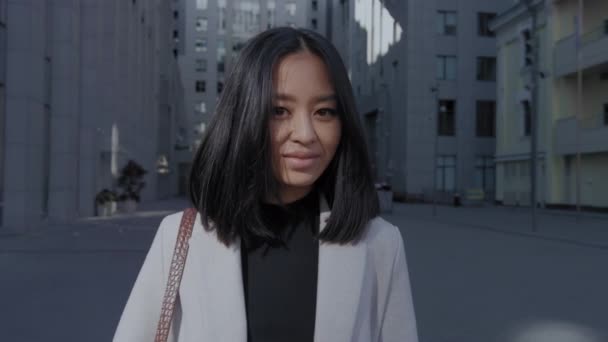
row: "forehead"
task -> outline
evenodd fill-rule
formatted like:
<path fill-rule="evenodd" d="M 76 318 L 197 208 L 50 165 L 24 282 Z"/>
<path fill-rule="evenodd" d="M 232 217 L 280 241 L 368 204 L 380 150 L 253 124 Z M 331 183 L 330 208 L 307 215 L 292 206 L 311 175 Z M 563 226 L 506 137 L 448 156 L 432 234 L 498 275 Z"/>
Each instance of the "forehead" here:
<path fill-rule="evenodd" d="M 333 93 L 334 88 L 331 81 L 327 66 L 321 58 L 314 54 L 306 51 L 290 54 L 282 58 L 277 65 L 273 77 L 273 86 L 276 93 L 286 94 L 298 97 L 317 96 L 323 94 L 328 94 Z"/>

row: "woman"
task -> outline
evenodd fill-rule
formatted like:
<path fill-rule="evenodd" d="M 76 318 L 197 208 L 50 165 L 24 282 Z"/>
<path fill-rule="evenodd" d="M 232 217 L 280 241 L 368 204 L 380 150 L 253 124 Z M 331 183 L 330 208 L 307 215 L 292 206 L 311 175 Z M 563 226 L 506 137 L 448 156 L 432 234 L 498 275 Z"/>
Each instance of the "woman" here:
<path fill-rule="evenodd" d="M 417 342 L 417 334 L 409 279 L 402 237 L 398 229 L 378 216 L 378 205 L 365 144 L 347 72 L 335 48 L 322 36 L 306 29 L 276 28 L 260 33 L 248 42 L 236 60 L 205 136 L 195 156 L 190 179 L 190 197 L 199 214 L 196 218 L 179 293 L 179 299 L 170 334 L 171 341 L 317 341 L 380 341 Z M 115 342 L 152 341 L 161 308 L 161 303 L 181 216 L 182 212 L 164 217 L 133 288 L 114 337 Z"/>

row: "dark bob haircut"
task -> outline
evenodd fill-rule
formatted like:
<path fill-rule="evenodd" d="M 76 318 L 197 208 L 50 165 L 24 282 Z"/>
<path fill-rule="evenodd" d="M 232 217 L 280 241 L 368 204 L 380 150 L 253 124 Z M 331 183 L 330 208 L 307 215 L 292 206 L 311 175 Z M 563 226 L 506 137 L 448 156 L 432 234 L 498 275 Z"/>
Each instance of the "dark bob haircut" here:
<path fill-rule="evenodd" d="M 279 184 L 273 173 L 270 141 L 269 122 L 273 107 L 273 71 L 284 56 L 298 52 L 309 51 L 322 59 L 325 63 L 338 100 L 337 108 L 342 127 L 341 139 L 333 159 L 315 184 L 315 189 L 324 195 L 331 210 L 331 214 L 325 228 L 317 237 L 323 241 L 342 244 L 356 242 L 361 236 L 368 222 L 378 214 L 379 206 L 372 177 L 366 144 L 346 69 L 335 47 L 322 36 L 312 30 L 278 27 L 260 33 L 247 42 L 236 59 L 227 79 L 216 109 L 194 158 L 189 181 L 189 191 L 190 199 L 201 215 L 202 222 L 207 230 L 215 230 L 219 240 L 228 246 L 238 238 L 251 235 L 271 239 L 277 238 L 273 232 L 264 226 L 261 214 L 261 203 L 269 198 L 278 199 Z"/>

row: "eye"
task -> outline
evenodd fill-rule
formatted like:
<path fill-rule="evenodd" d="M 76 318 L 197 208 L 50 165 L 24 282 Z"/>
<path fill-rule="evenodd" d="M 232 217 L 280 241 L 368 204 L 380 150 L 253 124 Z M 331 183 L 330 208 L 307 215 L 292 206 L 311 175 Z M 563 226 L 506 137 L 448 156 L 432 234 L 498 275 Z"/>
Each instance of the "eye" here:
<path fill-rule="evenodd" d="M 284 116 L 289 112 L 283 107 L 274 107 L 273 110 L 273 116 L 277 117 L 281 117 Z"/>
<path fill-rule="evenodd" d="M 337 111 L 335 109 L 329 108 L 323 108 L 316 112 L 318 114 L 323 117 L 333 117 L 337 115 Z"/>

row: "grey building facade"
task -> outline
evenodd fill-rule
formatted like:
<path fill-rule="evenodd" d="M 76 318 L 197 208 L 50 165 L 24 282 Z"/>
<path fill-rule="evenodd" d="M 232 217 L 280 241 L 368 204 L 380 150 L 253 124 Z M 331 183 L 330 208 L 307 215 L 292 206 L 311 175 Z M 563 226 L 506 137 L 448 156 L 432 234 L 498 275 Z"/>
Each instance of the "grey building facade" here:
<path fill-rule="evenodd" d="M 156 173 L 159 163 L 171 170 L 175 135 L 173 131 L 183 112 L 181 81 L 176 60 L 171 54 L 173 42 L 171 36 L 174 23 L 169 2 L 132 0 L 57 1 L 1 0 L 0 6 L 0 149 L 2 156 L 0 163 L 0 192 L 2 199 L 1 230 L 23 232 L 45 221 L 63 221 L 95 214 L 95 195 L 103 188 L 112 189 L 123 165 L 131 158 L 148 170 L 142 201 L 170 196 L 176 192 L 177 178 L 175 173 Z"/>
<path fill-rule="evenodd" d="M 212 116 L 227 75 L 235 57 L 246 41 L 256 34 L 268 28 L 282 26 L 304 27 L 316 30 L 324 35 L 328 35 L 327 17 L 329 3 L 325 0 L 236 0 L 232 1 L 222 0 L 180 0 L 183 11 L 176 15 L 184 24 L 184 34 L 179 36 L 179 62 L 185 94 L 186 111 L 189 124 L 181 129 L 180 135 L 186 141 L 188 147 L 179 152 L 180 193 L 185 194 L 193 154 L 200 143 L 207 124 Z"/>
<path fill-rule="evenodd" d="M 359 108 L 368 136 L 373 165 L 378 181 L 389 183 L 397 196 L 414 200 L 431 200 L 434 187 L 442 200 L 451 200 L 454 194 L 474 189 L 484 189 L 486 198 L 491 199 L 494 188 L 495 116 L 496 82 L 496 43 L 494 35 L 487 26 L 491 19 L 513 2 L 505 0 L 431 1 L 416 0 L 400 1 L 359 0 L 355 2 L 332 0 L 333 40 L 342 53 L 350 73 Z"/>

